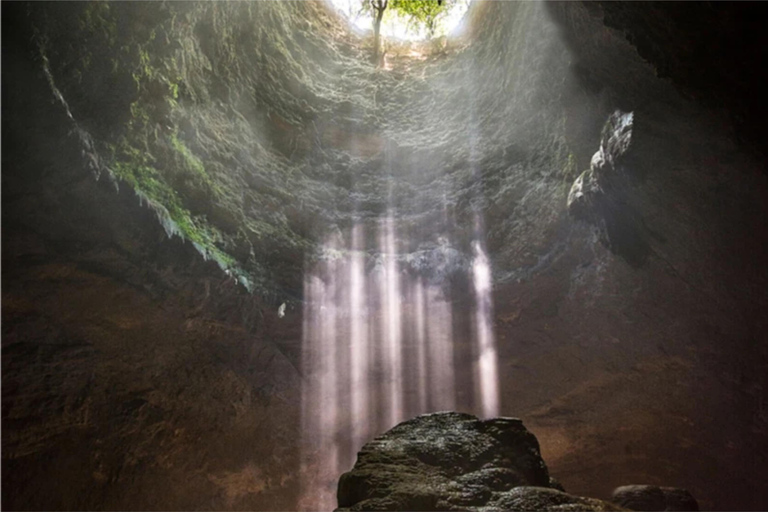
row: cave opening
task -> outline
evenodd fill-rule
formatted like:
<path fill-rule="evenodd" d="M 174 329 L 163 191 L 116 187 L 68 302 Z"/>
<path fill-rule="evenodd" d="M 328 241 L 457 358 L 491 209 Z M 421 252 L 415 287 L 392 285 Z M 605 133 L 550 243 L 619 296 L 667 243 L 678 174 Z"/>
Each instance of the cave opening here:
<path fill-rule="evenodd" d="M 407 13 L 402 13 L 394 8 L 385 11 L 381 24 L 382 35 L 389 38 L 408 41 L 419 41 L 435 37 L 454 36 L 461 34 L 463 28 L 462 21 L 468 9 L 471 0 L 446 0 L 444 8 L 438 11 L 442 6 L 443 0 L 438 5 L 436 0 L 431 7 L 436 10 L 434 23 L 430 18 L 431 29 L 421 19 L 428 19 L 431 12 L 424 13 L 421 18 L 417 17 L 409 17 Z M 364 33 L 372 28 L 373 18 L 368 4 L 355 0 L 329 0 L 332 6 L 356 29 Z"/>
<path fill-rule="evenodd" d="M 371 12 L 360 13 L 361 2 L 3 2 L 2 99 L 2 498 L 10 509 L 190 509 L 309 510 L 355 506 L 426 509 L 523 506 L 511 489 L 524 483 L 550 488 L 536 499 L 602 507 L 578 495 L 610 500 L 612 489 L 629 483 L 687 488 L 704 509 L 762 509 L 768 501 L 764 481 L 768 443 L 766 321 L 768 186 L 760 118 L 767 111 L 760 92 L 766 44 L 747 4 L 444 1 L 457 9 L 427 42 L 425 29 L 384 28 L 380 60 L 370 40 Z M 383 503 L 377 486 L 395 473 L 381 466 L 367 480 L 365 464 L 399 456 L 398 440 L 382 434 L 416 415 L 453 410 L 455 415 L 420 416 L 409 428 L 438 449 L 407 445 L 419 467 L 441 468 L 435 493 L 390 493 Z M 494 451 L 516 459 L 501 469 L 482 457 Z M 464 28 L 454 35 L 447 23 L 461 20 Z M 501 439 L 520 439 L 508 453 Z"/>

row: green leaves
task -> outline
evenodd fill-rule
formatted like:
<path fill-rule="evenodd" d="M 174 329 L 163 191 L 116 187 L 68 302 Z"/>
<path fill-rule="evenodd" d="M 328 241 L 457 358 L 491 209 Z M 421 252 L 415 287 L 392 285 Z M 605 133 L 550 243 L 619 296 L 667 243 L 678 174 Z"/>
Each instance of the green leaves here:
<path fill-rule="evenodd" d="M 430 39 L 442 30 L 442 23 L 454 10 L 459 9 L 465 10 L 470 0 L 386 0 L 360 0 L 358 15 L 362 13 L 369 13 L 375 21 L 377 17 L 377 10 L 384 5 L 385 18 L 396 17 L 399 23 L 407 23 L 408 30 L 414 33 L 425 33 Z"/>
<path fill-rule="evenodd" d="M 449 0 L 390 0 L 390 8 L 407 17 L 412 24 L 425 26 L 430 37 L 434 35 L 437 25 L 438 20 L 446 14 L 449 6 L 452 2 Z"/>

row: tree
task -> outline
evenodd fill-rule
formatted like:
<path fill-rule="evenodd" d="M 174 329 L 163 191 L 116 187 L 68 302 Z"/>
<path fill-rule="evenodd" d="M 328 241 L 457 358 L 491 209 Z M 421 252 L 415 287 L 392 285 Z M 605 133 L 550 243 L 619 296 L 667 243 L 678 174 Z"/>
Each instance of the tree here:
<path fill-rule="evenodd" d="M 388 5 L 388 0 L 370 0 L 370 5 L 373 10 L 374 22 L 374 50 L 373 59 L 374 63 L 378 65 L 379 61 L 380 39 L 380 27 L 384 12 Z"/>
<path fill-rule="evenodd" d="M 374 46 L 373 61 L 378 64 L 380 59 L 380 32 L 382 19 L 385 11 L 388 7 L 402 15 L 407 19 L 411 29 L 417 30 L 422 26 L 426 27 L 428 38 L 434 36 L 439 20 L 446 15 L 451 4 L 455 3 L 459 0 L 362 0 L 364 10 L 370 9 L 373 17 L 374 33 Z"/>
<path fill-rule="evenodd" d="M 438 20 L 447 13 L 449 1 L 437 0 L 392 0 L 392 9 L 397 11 L 404 15 L 409 19 L 409 23 L 416 29 L 419 25 L 424 25 L 427 29 L 428 38 L 434 36 Z"/>

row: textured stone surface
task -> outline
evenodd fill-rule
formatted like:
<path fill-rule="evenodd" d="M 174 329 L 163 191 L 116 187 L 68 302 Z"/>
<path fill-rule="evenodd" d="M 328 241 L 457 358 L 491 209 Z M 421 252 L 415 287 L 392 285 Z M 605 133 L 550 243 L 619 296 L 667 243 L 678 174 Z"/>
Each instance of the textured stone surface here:
<path fill-rule="evenodd" d="M 594 218 L 595 202 L 603 193 L 592 168 L 582 172 L 572 185 L 567 198 L 567 206 L 571 215 L 579 219 L 586 220 Z"/>
<path fill-rule="evenodd" d="M 423 415 L 402 423 L 365 445 L 360 452 L 354 468 L 340 477 L 338 491 L 338 510 L 619 510 L 610 504 L 602 501 L 571 496 L 553 488 L 535 436 L 527 431 L 520 420 L 512 418 L 496 418 L 483 421 L 469 414 L 447 412 Z"/>
<path fill-rule="evenodd" d="M 645 511 L 699 511 L 697 500 L 687 490 L 673 487 L 663 487 L 644 485 L 628 485 L 616 488 L 612 494 L 611 501 L 621 506 L 632 510 Z"/>
<path fill-rule="evenodd" d="M 572 186 L 567 199 L 567 205 L 571 214 L 578 218 L 586 220 L 595 219 L 599 216 L 599 209 L 606 193 L 612 191 L 611 182 L 616 180 L 616 174 L 622 172 L 632 172 L 624 169 L 624 164 L 630 157 L 629 153 L 631 148 L 634 113 L 630 112 L 615 111 L 608 118 L 603 128 L 599 148 L 592 157 L 590 163 L 590 168 L 579 176 Z"/>
<path fill-rule="evenodd" d="M 567 198 L 567 206 L 570 214 L 577 219 L 585 221 L 594 227 L 600 240 L 612 251 L 634 266 L 642 265 L 647 259 L 650 249 L 642 228 L 642 219 L 625 205 L 628 203 L 626 183 L 641 172 L 632 166 L 633 157 L 633 139 L 634 113 L 616 110 L 608 118 L 603 127 L 598 151 L 592 156 L 589 169 L 585 171 L 574 181 Z"/>
<path fill-rule="evenodd" d="M 619 511 L 624 509 L 608 502 L 596 499 L 570 495 L 555 489 L 534 487 L 518 487 L 501 494 L 493 504 L 485 510 L 537 511 L 567 511 L 571 512 L 582 511 Z"/>

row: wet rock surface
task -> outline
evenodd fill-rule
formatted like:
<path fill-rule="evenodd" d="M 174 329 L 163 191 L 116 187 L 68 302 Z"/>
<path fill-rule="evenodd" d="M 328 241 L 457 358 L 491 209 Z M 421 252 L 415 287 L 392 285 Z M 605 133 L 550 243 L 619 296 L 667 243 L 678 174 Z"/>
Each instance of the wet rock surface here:
<path fill-rule="evenodd" d="M 521 420 L 513 418 L 499 418 L 483 420 L 468 414 L 445 412 L 423 415 L 402 423 L 365 445 L 360 452 L 354 468 L 340 477 L 338 489 L 339 510 L 621 510 L 611 504 L 597 500 L 572 496 L 557 489 L 550 478 L 536 439 L 523 425 Z"/>

